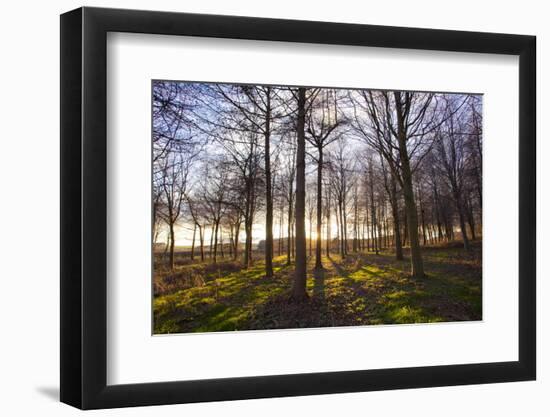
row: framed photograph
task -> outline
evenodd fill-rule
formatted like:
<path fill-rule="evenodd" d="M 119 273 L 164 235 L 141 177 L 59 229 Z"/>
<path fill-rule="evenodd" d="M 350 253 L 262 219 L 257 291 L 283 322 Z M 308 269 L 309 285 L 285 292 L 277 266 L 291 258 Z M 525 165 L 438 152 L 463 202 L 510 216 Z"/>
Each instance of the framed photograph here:
<path fill-rule="evenodd" d="M 536 375 L 535 37 L 529 36 L 242 17 L 92 8 L 85 7 L 61 15 L 61 402 L 88 409 L 534 380 Z"/>

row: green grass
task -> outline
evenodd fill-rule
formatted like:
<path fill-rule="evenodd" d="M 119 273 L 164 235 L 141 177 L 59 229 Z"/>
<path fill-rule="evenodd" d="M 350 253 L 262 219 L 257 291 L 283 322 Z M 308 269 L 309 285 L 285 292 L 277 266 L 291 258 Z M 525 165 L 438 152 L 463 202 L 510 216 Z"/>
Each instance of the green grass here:
<path fill-rule="evenodd" d="M 307 288 L 310 299 L 301 305 L 288 302 L 294 266 L 286 266 L 284 257 L 274 259 L 275 277 L 265 278 L 263 261 L 246 270 L 233 263 L 225 262 L 215 265 L 198 264 L 181 266 L 172 274 L 165 272 L 155 276 L 155 288 L 160 290 L 154 296 L 154 333 L 165 333 L 225 331 L 256 329 L 288 328 L 417 323 L 480 320 L 482 316 L 481 287 L 481 245 L 478 241 L 470 253 L 458 247 L 429 248 L 423 252 L 426 274 L 425 278 L 415 280 L 409 277 L 409 260 L 396 261 L 391 253 L 371 254 L 352 254 L 343 259 L 336 255 L 323 259 L 324 272 L 313 273 L 313 259 L 310 259 Z"/>

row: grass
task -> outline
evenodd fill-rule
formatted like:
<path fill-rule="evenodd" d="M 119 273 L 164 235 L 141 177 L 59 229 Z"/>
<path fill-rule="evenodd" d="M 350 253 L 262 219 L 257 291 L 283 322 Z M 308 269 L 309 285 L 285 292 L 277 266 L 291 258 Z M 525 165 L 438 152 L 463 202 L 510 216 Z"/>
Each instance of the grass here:
<path fill-rule="evenodd" d="M 309 259 L 307 287 L 309 300 L 301 305 L 288 302 L 294 266 L 286 266 L 284 257 L 274 258 L 274 278 L 265 278 L 263 262 L 259 261 L 247 270 L 241 269 L 237 263 L 228 261 L 213 265 L 204 263 L 180 265 L 173 274 L 163 270 L 155 276 L 154 319 L 154 333 L 170 333 L 222 331 L 387 324 L 421 323 L 482 320 L 481 243 L 477 241 L 470 253 L 455 245 L 427 248 L 423 252 L 426 275 L 423 279 L 412 279 L 409 275 L 409 260 L 396 261 L 391 253 L 372 254 L 358 253 L 349 255 L 344 259 L 337 255 L 323 258 L 324 271 L 313 272 L 314 259 Z"/>

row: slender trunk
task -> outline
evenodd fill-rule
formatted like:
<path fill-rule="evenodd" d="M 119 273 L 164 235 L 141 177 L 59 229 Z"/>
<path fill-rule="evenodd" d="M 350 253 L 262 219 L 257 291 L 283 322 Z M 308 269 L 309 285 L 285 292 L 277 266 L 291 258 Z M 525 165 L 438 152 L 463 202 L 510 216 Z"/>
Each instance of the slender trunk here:
<path fill-rule="evenodd" d="M 370 226 L 371 228 L 372 220 L 372 213 L 369 221 L 369 198 L 367 194 L 365 197 L 365 220 L 367 231 L 367 252 L 370 252 L 372 249 L 372 242 L 370 233 L 371 231 Z"/>
<path fill-rule="evenodd" d="M 295 274 L 292 289 L 292 299 L 297 302 L 302 301 L 308 297 L 306 290 L 306 281 L 307 277 L 306 262 L 306 247 L 305 224 L 305 116 L 306 94 L 305 88 L 298 88 L 298 106 L 297 129 L 297 144 L 296 167 L 296 214 L 295 218 L 296 224 L 296 261 Z"/>
<path fill-rule="evenodd" d="M 279 230 L 278 249 L 278 256 L 280 257 L 282 253 L 282 245 L 283 235 L 282 237 L 283 231 L 283 209 L 284 208 L 280 207 L 279 226 Z"/>
<path fill-rule="evenodd" d="M 444 215 L 445 231 L 447 241 L 450 242 L 454 240 L 454 232 L 452 219 L 450 219 L 449 210 L 447 206 L 444 211 Z"/>
<path fill-rule="evenodd" d="M 213 246 L 214 230 L 215 226 L 213 223 L 210 232 L 210 241 L 209 254 L 209 258 L 212 259 L 213 251 Z"/>
<path fill-rule="evenodd" d="M 246 203 L 244 217 L 245 239 L 244 255 L 243 258 L 244 268 L 246 269 L 250 266 L 251 262 L 250 257 L 250 251 L 249 226 L 251 221 L 252 213 L 252 190 L 253 184 L 250 184 L 250 180 L 247 186 L 246 199 Z"/>
<path fill-rule="evenodd" d="M 480 209 L 482 208 L 482 181 L 480 169 L 476 164 L 475 173 L 477 174 L 475 175 L 476 179 L 476 188 L 479 205 Z"/>
<path fill-rule="evenodd" d="M 312 225 L 313 219 L 313 214 L 314 213 L 310 212 L 308 217 L 309 219 L 309 240 L 308 238 L 309 244 L 309 256 L 311 259 L 312 253 L 312 241 L 313 243 L 312 236 L 312 231 L 313 223 Z"/>
<path fill-rule="evenodd" d="M 174 223 L 170 222 L 169 226 L 170 240 L 169 261 L 169 266 L 171 271 L 173 271 L 175 266 L 174 254 L 175 248 L 175 240 Z"/>
<path fill-rule="evenodd" d="M 384 216 L 382 204 L 383 203 L 379 202 L 378 209 L 378 220 L 379 218 L 378 224 L 379 242 L 380 240 L 379 247 L 381 251 L 385 248 L 384 226 Z"/>
<path fill-rule="evenodd" d="M 459 215 L 459 222 L 465 251 L 470 249 L 469 240 L 467 234 L 465 223 L 465 218 L 463 205 L 460 192 L 457 186 L 453 186 L 453 194 L 457 211 Z"/>
<path fill-rule="evenodd" d="M 317 208 L 316 247 L 316 254 L 315 269 L 318 270 L 322 269 L 323 267 L 321 259 L 322 234 L 322 180 L 323 158 L 323 150 L 321 146 L 318 149 L 317 180 L 317 203 L 316 210 Z"/>
<path fill-rule="evenodd" d="M 396 260 L 403 260 L 403 251 L 401 239 L 400 222 L 399 211 L 398 207 L 397 194 L 397 187 L 396 180 L 393 173 L 391 175 L 390 192 L 390 202 L 392 211 L 392 215 L 394 222 L 394 235 L 393 240 L 394 240 L 396 256 Z"/>
<path fill-rule="evenodd" d="M 219 234 L 220 238 L 220 252 L 222 259 L 225 258 L 224 248 L 223 231 L 223 227 L 221 227 L 220 230 Z"/>
<path fill-rule="evenodd" d="M 157 197 L 153 204 L 152 227 L 153 244 L 155 244 L 157 240 L 158 234 L 157 219 L 158 215 L 157 213 L 159 209 L 159 205 L 158 201 L 160 199 Z"/>
<path fill-rule="evenodd" d="M 251 226 L 249 222 L 245 222 L 245 243 L 244 264 L 245 268 L 249 268 L 252 264 L 252 245 Z"/>
<path fill-rule="evenodd" d="M 475 221 L 472 204 L 469 195 L 466 199 L 466 208 L 467 218 L 471 234 L 471 238 L 475 241 L 476 240 L 475 225 Z"/>
<path fill-rule="evenodd" d="M 239 245 L 239 239 L 240 229 L 242 218 L 235 226 L 234 246 L 233 259 L 236 260 L 238 259 Z"/>
<path fill-rule="evenodd" d="M 194 261 L 195 243 L 196 233 L 197 226 L 195 222 L 194 225 L 192 240 L 191 255 L 191 261 Z"/>
<path fill-rule="evenodd" d="M 271 91 L 270 87 L 267 87 L 266 107 L 265 126 L 265 158 L 264 156 L 265 164 L 266 203 L 266 230 L 265 253 L 265 271 L 266 277 L 273 277 L 273 266 L 272 262 L 273 254 L 273 209 L 272 186 L 271 173 L 270 154 L 271 104 Z"/>
<path fill-rule="evenodd" d="M 384 216 L 383 228 L 384 232 L 384 248 L 388 248 L 390 246 L 389 243 L 388 221 L 387 219 L 386 212 L 386 207 L 384 206 L 383 216 Z"/>
<path fill-rule="evenodd" d="M 419 192 L 419 201 L 421 217 L 421 227 L 423 239 L 423 241 L 424 247 L 427 243 L 426 229 L 425 220 L 425 212 L 422 201 L 420 191 Z"/>
<path fill-rule="evenodd" d="M 229 255 L 230 259 L 233 259 L 234 247 L 234 224 L 232 223 L 230 223 L 229 240 Z"/>
<path fill-rule="evenodd" d="M 296 245 L 295 232 L 296 222 L 293 218 L 293 222 L 291 232 L 291 257 L 294 259 L 296 259 Z"/>
<path fill-rule="evenodd" d="M 380 254 L 379 253 L 378 239 L 376 237 L 376 229 L 378 225 L 374 199 L 374 184 L 373 173 L 372 160 L 369 166 L 369 186 L 370 192 L 371 214 L 371 233 L 373 240 L 373 247 L 376 255 Z"/>
<path fill-rule="evenodd" d="M 340 253 L 343 259 L 346 255 L 345 247 L 346 243 L 345 230 L 345 225 L 343 213 L 343 202 L 339 200 L 339 206 L 340 230 Z"/>
<path fill-rule="evenodd" d="M 287 236 L 287 265 L 291 265 L 292 249 L 292 226 L 293 222 L 292 215 L 293 209 L 292 188 L 290 189 L 289 204 L 288 213 Z"/>
<path fill-rule="evenodd" d="M 361 231 L 361 251 L 364 251 L 366 248 L 365 229 L 366 230 L 367 217 L 366 212 L 362 222 Z"/>
<path fill-rule="evenodd" d="M 347 257 L 348 253 L 348 237 L 347 216 L 347 212 L 346 197 L 344 197 L 343 200 L 343 214 L 342 212 L 343 220 L 343 225 L 344 231 L 343 229 L 344 241 L 344 253 Z"/>
<path fill-rule="evenodd" d="M 442 240 L 443 236 L 441 220 L 441 211 L 439 198 L 439 194 L 437 189 L 437 185 L 435 181 L 435 171 L 436 170 L 432 169 L 432 175 L 434 179 L 433 187 L 434 201 L 434 209 L 436 218 L 437 228 L 437 240 L 440 241 Z"/>
<path fill-rule="evenodd" d="M 199 225 L 198 224 L 199 232 L 200 250 L 201 262 L 204 262 L 205 259 L 204 254 L 204 243 L 203 226 Z"/>
<path fill-rule="evenodd" d="M 337 235 L 336 239 L 337 243 L 337 251 L 340 255 L 341 253 L 341 233 L 339 209 L 339 202 L 338 202 L 335 208 L 335 214 L 337 230 L 336 231 Z"/>
<path fill-rule="evenodd" d="M 327 193 L 326 217 L 326 257 L 330 257 L 331 232 L 331 222 L 330 209 L 331 211 L 330 202 L 330 193 Z"/>
<path fill-rule="evenodd" d="M 403 220 L 404 219 L 403 223 L 404 223 L 403 242 L 403 246 L 406 246 L 408 242 L 408 227 L 407 214 L 405 209 Z"/>
<path fill-rule="evenodd" d="M 170 233 L 168 232 L 167 234 L 166 241 L 163 254 L 164 256 L 165 259 L 168 252 L 169 252 L 170 244 Z"/>
<path fill-rule="evenodd" d="M 353 252 L 357 252 L 358 250 L 358 206 L 357 187 L 355 187 L 354 190 L 354 208 L 353 206 L 354 211 L 353 232 L 353 239 L 352 248 Z"/>
<path fill-rule="evenodd" d="M 217 261 L 218 238 L 219 222 L 219 220 L 216 220 L 214 226 L 214 237 L 213 256 L 213 263 L 216 263 Z"/>
<path fill-rule="evenodd" d="M 423 262 L 418 235 L 418 223 L 417 214 L 412 181 L 412 175 L 407 147 L 407 139 L 405 129 L 403 112 L 401 100 L 401 93 L 394 92 L 397 113 L 398 135 L 399 153 L 402 171 L 403 189 L 409 234 L 410 245 L 411 249 L 411 273 L 414 278 L 421 278 L 425 276 L 424 271 Z"/>
<path fill-rule="evenodd" d="M 251 220 L 249 224 L 247 227 L 247 233 L 246 231 L 248 244 L 247 245 L 247 255 L 248 261 L 247 268 L 251 266 L 253 263 L 253 252 L 252 231 L 252 222 Z"/>

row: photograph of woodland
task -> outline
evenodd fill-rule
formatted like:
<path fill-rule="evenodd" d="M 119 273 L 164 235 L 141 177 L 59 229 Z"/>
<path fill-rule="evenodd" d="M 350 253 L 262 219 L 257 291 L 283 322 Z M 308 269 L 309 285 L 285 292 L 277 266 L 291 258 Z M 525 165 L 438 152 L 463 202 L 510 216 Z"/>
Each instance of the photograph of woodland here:
<path fill-rule="evenodd" d="M 471 321 L 482 320 L 482 95 L 474 94 L 161 81 L 152 81 L 152 168 L 153 334 Z"/>

